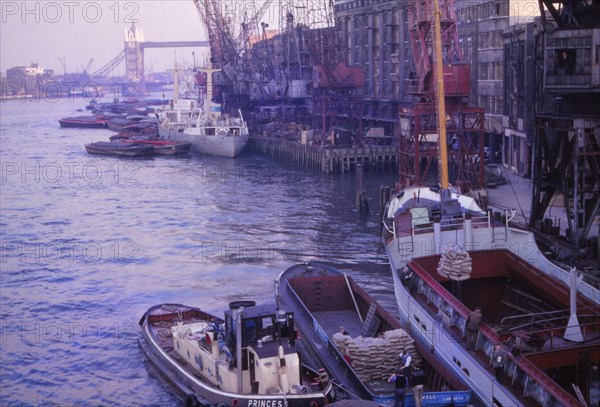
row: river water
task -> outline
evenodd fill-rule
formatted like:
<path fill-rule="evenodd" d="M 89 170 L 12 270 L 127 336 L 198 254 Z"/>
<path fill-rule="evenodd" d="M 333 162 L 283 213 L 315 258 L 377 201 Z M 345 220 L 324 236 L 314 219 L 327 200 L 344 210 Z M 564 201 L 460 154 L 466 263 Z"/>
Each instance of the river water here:
<path fill-rule="evenodd" d="M 182 404 L 172 391 L 152 372 L 137 343 L 138 321 L 146 309 L 160 302 L 174 302 L 197 306 L 219 315 L 232 300 L 273 301 L 273 277 L 295 262 L 321 260 L 345 270 L 395 314 L 392 288 L 386 257 L 378 239 L 378 186 L 394 184 L 394 173 L 364 173 L 372 213 L 360 216 L 355 209 L 355 176 L 351 174 L 320 175 L 285 167 L 272 159 L 247 152 L 235 159 L 196 156 L 185 158 L 123 159 L 88 155 L 83 148 L 85 143 L 107 139 L 112 132 L 102 129 L 60 129 L 57 118 L 74 115 L 87 104 L 81 99 L 0 101 L 0 143 L 1 177 L 0 218 L 1 244 L 0 279 L 0 406 L 54 405 L 163 406 Z"/>

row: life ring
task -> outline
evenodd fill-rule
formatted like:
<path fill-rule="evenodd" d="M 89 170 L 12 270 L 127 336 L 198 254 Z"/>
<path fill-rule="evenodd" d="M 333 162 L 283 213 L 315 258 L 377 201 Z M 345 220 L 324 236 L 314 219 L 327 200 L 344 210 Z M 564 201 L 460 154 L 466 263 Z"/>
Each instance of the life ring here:
<path fill-rule="evenodd" d="M 310 402 L 310 407 L 318 407 L 318 403 L 317 402 L 313 400 L 313 401 Z"/>

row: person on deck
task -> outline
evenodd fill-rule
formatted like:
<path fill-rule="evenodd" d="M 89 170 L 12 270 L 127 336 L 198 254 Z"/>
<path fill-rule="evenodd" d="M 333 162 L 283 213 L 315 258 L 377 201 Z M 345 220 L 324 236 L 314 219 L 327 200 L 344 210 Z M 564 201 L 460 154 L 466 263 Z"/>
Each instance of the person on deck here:
<path fill-rule="evenodd" d="M 398 371 L 389 377 L 388 382 L 395 383 L 395 387 L 394 398 L 395 400 L 394 407 L 405 407 L 406 388 L 408 385 L 408 380 L 401 369 L 398 369 Z"/>
<path fill-rule="evenodd" d="M 506 355 L 500 344 L 496 344 L 493 352 L 492 359 L 492 365 L 495 371 L 496 378 L 501 385 L 503 380 L 504 374 L 504 367 Z"/>
<path fill-rule="evenodd" d="M 415 404 L 416 407 L 421 407 L 423 398 L 423 389 L 425 382 L 425 373 L 423 369 L 418 365 L 416 365 L 413 370 L 410 376 L 410 380 L 409 381 L 412 388 Z"/>
<path fill-rule="evenodd" d="M 350 356 L 350 350 L 349 348 L 345 348 L 343 353 L 343 357 L 350 366 L 352 366 L 352 360 Z"/>
<path fill-rule="evenodd" d="M 411 292 L 412 293 L 415 289 L 414 276 L 411 270 L 406 266 L 402 268 L 401 277 L 401 284 L 408 288 L 409 292 Z"/>
<path fill-rule="evenodd" d="M 467 346 L 468 350 L 476 350 L 479 332 L 479 327 L 482 319 L 481 306 L 476 306 L 475 310 L 471 311 L 467 324 Z"/>
<path fill-rule="evenodd" d="M 405 376 L 409 377 L 407 376 L 410 374 L 410 370 L 412 358 L 409 351 L 405 349 L 400 352 L 400 353 L 398 357 L 400 362 L 400 368 Z"/>

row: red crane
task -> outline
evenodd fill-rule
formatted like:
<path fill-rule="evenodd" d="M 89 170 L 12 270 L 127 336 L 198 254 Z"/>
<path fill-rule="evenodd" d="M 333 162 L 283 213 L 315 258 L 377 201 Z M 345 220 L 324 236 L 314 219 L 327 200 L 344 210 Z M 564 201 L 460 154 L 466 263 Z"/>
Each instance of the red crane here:
<path fill-rule="evenodd" d="M 400 129 L 399 186 L 434 184 L 442 172 L 438 170 L 441 147 L 447 147 L 447 152 L 449 181 L 456 184 L 463 190 L 483 188 L 484 182 L 484 112 L 482 108 L 469 106 L 467 100 L 470 94 L 470 66 L 464 63 L 459 43 L 454 0 L 415 0 L 409 7 L 408 15 L 410 36 L 415 66 L 415 75 L 411 92 L 416 102 L 410 107 L 401 108 L 399 113 Z M 436 59 L 434 51 L 438 46 L 441 65 L 443 92 L 437 92 L 439 74 L 432 68 Z M 435 35 L 435 25 L 434 2 L 439 2 L 439 40 Z M 449 145 L 440 146 L 440 127 L 444 122 Z M 438 103 L 443 103 L 445 107 L 444 117 L 439 119 Z M 440 93 L 445 95 L 440 101 L 438 97 Z"/>
<path fill-rule="evenodd" d="M 213 68 L 223 68 L 229 65 L 234 67 L 237 65 L 238 53 L 235 43 L 232 37 L 228 21 L 223 16 L 219 7 L 219 2 L 216 0 L 193 0 L 197 10 L 203 22 L 205 23 L 209 39 L 211 56 L 210 61 Z"/>

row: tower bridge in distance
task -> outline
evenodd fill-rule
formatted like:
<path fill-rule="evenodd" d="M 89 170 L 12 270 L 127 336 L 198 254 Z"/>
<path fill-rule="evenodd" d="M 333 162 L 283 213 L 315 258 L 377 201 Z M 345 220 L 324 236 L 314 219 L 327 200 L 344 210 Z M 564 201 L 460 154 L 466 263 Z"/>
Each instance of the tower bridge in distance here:
<path fill-rule="evenodd" d="M 124 59 L 126 64 L 126 81 L 139 84 L 139 92 L 145 92 L 144 50 L 150 48 L 172 48 L 195 47 L 209 47 L 209 41 L 177 41 L 157 42 L 145 41 L 142 31 L 136 27 L 135 23 L 132 23 L 131 27 L 125 31 L 125 44 L 124 51 L 112 61 L 119 59 L 115 66 Z"/>

